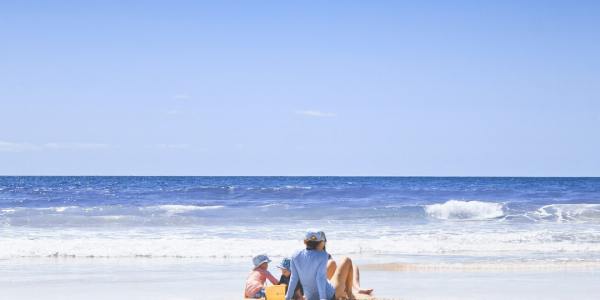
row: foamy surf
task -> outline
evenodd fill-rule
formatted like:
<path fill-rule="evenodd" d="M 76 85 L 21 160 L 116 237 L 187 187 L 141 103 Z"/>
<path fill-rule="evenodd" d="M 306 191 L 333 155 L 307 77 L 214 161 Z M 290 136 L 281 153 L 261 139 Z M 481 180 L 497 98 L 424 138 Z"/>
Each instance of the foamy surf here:
<path fill-rule="evenodd" d="M 483 220 L 494 219 L 502 217 L 505 215 L 503 205 L 499 203 L 476 201 L 468 201 L 450 200 L 444 203 L 428 205 L 425 206 L 425 210 L 428 215 L 435 218 L 445 220 Z"/>
<path fill-rule="evenodd" d="M 19 257 L 101 257 L 114 258 L 157 257 L 222 259 L 245 259 L 259 253 L 266 253 L 278 257 L 288 256 L 302 247 L 302 229 L 291 229 L 284 231 L 275 231 L 269 227 L 251 228 L 237 227 L 203 226 L 192 229 L 188 227 L 171 228 L 167 227 L 158 228 L 104 229 L 91 228 L 45 229 L 29 230 L 25 228 L 0 228 L 0 259 Z M 542 227 L 521 229 L 490 228 L 483 230 L 465 228 L 459 224 L 450 228 L 373 228 L 369 230 L 357 228 L 350 224 L 341 224 L 336 227 L 327 226 L 322 229 L 329 233 L 328 251 L 337 256 L 342 255 L 370 257 L 392 256 L 396 257 L 417 256 L 456 257 L 464 256 L 486 258 L 517 257 L 543 260 L 561 258 L 584 260 L 592 260 L 600 256 L 600 234 L 594 229 L 582 230 L 578 227 L 568 228 L 561 227 L 555 228 Z"/>
<path fill-rule="evenodd" d="M 211 210 L 221 209 L 225 207 L 221 205 L 205 206 L 187 205 L 179 205 L 171 204 L 167 205 L 150 206 L 141 209 L 152 210 L 157 210 L 166 212 L 169 215 L 180 214 L 194 211 Z"/>
<path fill-rule="evenodd" d="M 302 238 L 304 229 L 317 227 L 326 231 L 329 239 L 327 249 L 336 257 L 347 255 L 360 260 L 417 261 L 426 256 L 428 262 L 532 260 L 549 261 L 557 260 L 592 261 L 600 260 L 600 179 L 472 178 L 376 178 L 232 177 L 131 177 L 115 178 L 93 177 L 34 177 L 30 178 L 0 177 L 0 255 L 0 259 L 23 258 L 68 258 L 79 261 L 89 258 L 191 258 L 209 261 L 220 260 L 247 262 L 255 253 L 267 253 L 277 259 L 291 254 L 302 247 Z"/>
<path fill-rule="evenodd" d="M 542 207 L 528 215 L 536 219 L 554 221 L 561 223 L 564 222 L 600 222 L 600 204 L 550 204 Z"/>

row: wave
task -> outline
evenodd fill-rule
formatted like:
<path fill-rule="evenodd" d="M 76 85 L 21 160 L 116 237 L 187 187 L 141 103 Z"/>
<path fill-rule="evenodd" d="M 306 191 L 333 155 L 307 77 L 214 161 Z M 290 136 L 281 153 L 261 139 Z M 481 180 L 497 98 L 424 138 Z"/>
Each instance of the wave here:
<path fill-rule="evenodd" d="M 302 247 L 302 242 L 295 238 L 302 233 L 295 231 L 283 232 L 284 237 L 272 235 L 277 233 L 266 227 L 256 228 L 253 232 L 244 227 L 206 227 L 193 231 L 184 228 L 162 229 L 156 228 L 144 229 L 41 229 L 33 230 L 0 228 L 0 259 L 19 257 L 147 257 L 248 259 L 257 253 L 266 253 L 275 257 L 287 256 Z M 508 230 L 501 228 L 490 231 L 472 230 L 462 226 L 452 229 L 428 229 L 400 230 L 390 235 L 378 231 L 379 237 L 365 236 L 361 230 L 342 228 L 336 230 L 325 228 L 330 239 L 327 249 L 335 256 L 344 255 L 367 257 L 381 257 L 387 255 L 394 257 L 431 256 L 442 257 L 475 257 L 484 258 L 503 257 L 532 258 L 598 260 L 600 256 L 600 235 L 597 230 L 574 230 L 566 228 L 555 230 L 544 228 L 533 230 Z M 348 238 L 348 232 L 360 232 L 359 237 Z"/>
<path fill-rule="evenodd" d="M 204 206 L 198 205 L 163 204 L 165 205 L 140 206 L 142 207 L 117 205 L 94 206 L 90 207 L 74 206 L 38 207 L 13 207 L 0 209 L 0 212 L 11 214 L 21 212 L 56 213 L 66 213 L 75 214 L 82 213 L 80 214 L 95 212 L 108 212 L 112 211 L 127 212 L 133 213 L 134 212 L 153 212 L 162 211 L 171 214 L 184 213 L 194 211 L 211 210 L 225 208 L 225 206 L 219 205 L 206 205 Z"/>
<path fill-rule="evenodd" d="M 359 222 L 372 220 L 379 226 L 387 226 L 391 224 L 424 224 L 438 220 L 447 221 L 463 221 L 502 222 L 506 224 L 543 223 L 586 223 L 593 224 L 600 223 L 600 204 L 555 204 L 540 206 L 527 205 L 523 206 L 513 203 L 501 203 L 477 201 L 452 200 L 427 205 L 417 204 L 390 204 L 390 202 L 366 202 L 304 201 L 300 202 L 263 200 L 256 202 L 249 201 L 244 203 L 216 201 L 203 204 L 171 203 L 138 206 L 126 205 L 76 206 L 61 205 L 46 207 L 0 207 L 0 225 L 11 226 L 31 226 L 36 227 L 55 226 L 101 226 L 105 225 L 134 226 L 160 226 L 199 225 L 215 223 L 222 225 L 231 224 L 232 220 L 238 223 L 250 226 L 263 222 L 274 224 L 282 222 L 310 220 L 326 218 L 332 222 L 344 222 L 348 220 Z M 315 205 L 327 209 L 315 211 Z"/>
<path fill-rule="evenodd" d="M 40 208 L 40 210 L 50 210 L 59 213 L 65 212 L 68 210 L 76 210 L 80 208 L 81 207 L 75 206 L 60 206 L 58 207 L 52 207 L 44 208 Z"/>
<path fill-rule="evenodd" d="M 450 200 L 444 203 L 440 204 L 425 205 L 424 209 L 428 215 L 435 218 L 445 220 L 481 220 L 496 219 L 505 216 L 503 204 L 491 202 L 471 201 Z"/>
<path fill-rule="evenodd" d="M 530 217 L 539 220 L 555 221 L 559 223 L 568 222 L 600 222 L 600 204 L 550 204 L 552 205 L 547 205 L 540 208 L 534 212 L 527 215 Z"/>
<path fill-rule="evenodd" d="M 264 191 L 275 191 L 296 190 L 310 190 L 314 187 L 308 186 L 287 185 L 286 186 L 272 187 L 249 187 L 245 189 L 249 191 L 255 190 Z"/>
<path fill-rule="evenodd" d="M 90 226 L 160 226 L 189 225 L 200 224 L 211 211 L 216 211 L 227 207 L 222 205 L 191 205 L 165 204 L 163 205 L 139 206 L 107 205 L 90 207 L 80 206 L 33 207 L 18 207 L 0 208 L 0 226 L 29 226 L 36 227 L 59 226 L 71 226 L 75 227 Z"/>
<path fill-rule="evenodd" d="M 221 205 L 203 206 L 189 205 L 185 205 L 167 204 L 169 205 L 164 205 L 150 206 L 142 208 L 144 210 L 153 210 L 164 211 L 168 215 L 180 214 L 195 211 L 210 210 L 221 209 L 225 207 Z"/>

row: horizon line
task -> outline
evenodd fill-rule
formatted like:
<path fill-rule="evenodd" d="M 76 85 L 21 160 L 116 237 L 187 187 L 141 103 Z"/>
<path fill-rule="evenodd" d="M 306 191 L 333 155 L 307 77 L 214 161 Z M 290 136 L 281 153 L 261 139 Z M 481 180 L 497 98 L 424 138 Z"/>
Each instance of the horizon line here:
<path fill-rule="evenodd" d="M 121 174 L 113 175 L 91 175 L 87 174 L 65 175 L 58 175 L 54 174 L 50 175 L 34 175 L 30 174 L 24 175 L 10 175 L 0 174 L 0 177 L 325 177 L 336 178 L 334 177 L 343 178 L 353 177 L 374 178 L 416 178 L 600 178 L 600 176 L 574 176 L 570 175 L 562 176 L 540 176 L 518 175 L 153 175 L 125 175 Z"/>

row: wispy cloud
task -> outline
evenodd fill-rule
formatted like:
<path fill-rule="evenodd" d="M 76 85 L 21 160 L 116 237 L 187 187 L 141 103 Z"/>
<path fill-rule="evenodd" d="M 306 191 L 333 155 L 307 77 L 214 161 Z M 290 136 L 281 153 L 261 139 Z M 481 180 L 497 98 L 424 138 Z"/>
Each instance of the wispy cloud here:
<path fill-rule="evenodd" d="M 166 113 L 169 115 L 178 115 L 182 113 L 183 112 L 179 109 L 174 108 L 174 109 L 167 110 Z"/>
<path fill-rule="evenodd" d="M 188 149 L 189 149 L 191 145 L 187 144 L 157 144 L 156 147 L 160 149 L 181 150 Z"/>
<path fill-rule="evenodd" d="M 177 100 L 171 108 L 165 111 L 166 114 L 171 115 L 179 115 L 183 114 L 186 110 L 185 108 L 189 103 L 186 102 L 192 98 L 189 94 L 185 93 L 179 93 L 171 96 L 172 99 Z"/>
<path fill-rule="evenodd" d="M 19 142 L 0 141 L 0 152 L 23 152 L 32 151 L 55 150 L 95 150 L 106 149 L 110 148 L 110 144 L 96 143 L 86 143 L 76 142 L 62 143 L 54 142 L 39 144 Z"/>
<path fill-rule="evenodd" d="M 335 117 L 338 115 L 337 114 L 330 112 L 325 112 L 317 110 L 299 110 L 295 112 L 297 114 L 306 116 L 311 117 L 326 118 Z"/>
<path fill-rule="evenodd" d="M 180 100 L 187 100 L 191 99 L 191 96 L 189 94 L 183 93 L 179 93 L 181 94 L 177 94 L 173 95 L 173 99 Z"/>
<path fill-rule="evenodd" d="M 4 141 L 0 141 L 0 152 L 21 152 L 28 151 L 39 150 L 40 147 L 36 145 L 29 143 L 20 143 Z"/>
<path fill-rule="evenodd" d="M 110 145 L 102 143 L 47 143 L 42 145 L 42 147 L 46 149 L 63 150 L 93 150 L 106 149 L 110 148 Z"/>

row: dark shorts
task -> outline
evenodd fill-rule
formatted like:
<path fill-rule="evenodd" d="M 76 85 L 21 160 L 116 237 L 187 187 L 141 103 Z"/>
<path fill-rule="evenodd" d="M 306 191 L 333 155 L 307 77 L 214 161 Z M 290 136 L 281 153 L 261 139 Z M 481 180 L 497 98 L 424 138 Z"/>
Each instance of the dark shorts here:
<path fill-rule="evenodd" d="M 264 298 L 266 296 L 264 287 L 263 289 L 259 290 L 252 298 Z"/>

